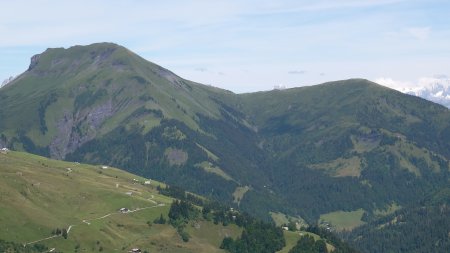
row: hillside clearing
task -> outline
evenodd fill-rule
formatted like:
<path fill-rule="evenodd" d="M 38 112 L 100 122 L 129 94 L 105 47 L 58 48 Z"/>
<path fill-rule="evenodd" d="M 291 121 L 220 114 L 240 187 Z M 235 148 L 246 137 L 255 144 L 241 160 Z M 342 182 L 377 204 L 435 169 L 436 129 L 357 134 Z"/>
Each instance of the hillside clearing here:
<path fill-rule="evenodd" d="M 361 160 L 358 156 L 354 156 L 346 159 L 344 158 L 339 158 L 330 162 L 318 164 L 311 165 L 310 167 L 314 169 L 318 169 L 326 171 L 327 174 L 334 177 L 344 177 L 348 176 L 355 177 L 360 177 L 361 173 Z"/>
<path fill-rule="evenodd" d="M 271 217 L 277 226 L 280 226 L 284 224 L 287 224 L 292 221 L 293 223 L 294 221 L 297 225 L 297 229 L 300 229 L 301 226 L 306 226 L 307 224 L 302 218 L 297 216 L 297 217 L 290 216 L 280 212 L 270 212 Z"/>
<path fill-rule="evenodd" d="M 237 187 L 234 192 L 233 194 L 233 198 L 234 198 L 233 202 L 237 203 L 239 205 L 241 200 L 242 200 L 246 192 L 247 193 L 250 189 L 250 187 L 249 186 L 246 186 L 242 187 Z"/>
<path fill-rule="evenodd" d="M 294 231 L 296 232 L 290 231 L 283 231 L 286 241 L 286 246 L 281 250 L 276 253 L 288 253 L 297 243 L 301 236 L 308 235 L 312 236 L 315 240 L 317 240 L 322 239 L 317 235 L 313 233 L 302 231 Z M 335 249 L 333 245 L 326 243 L 327 248 L 328 252 L 332 252 Z"/>
<path fill-rule="evenodd" d="M 210 162 L 205 161 L 199 164 L 196 164 L 196 166 L 201 168 L 207 172 L 215 174 L 225 179 L 226 180 L 233 180 L 233 181 L 235 180 L 220 168 L 221 167 L 216 166 Z"/>
<path fill-rule="evenodd" d="M 321 215 L 319 220 L 319 224 L 320 223 L 324 224 L 327 223 L 332 226 L 332 227 L 338 231 L 347 230 L 351 230 L 356 227 L 363 225 L 366 222 L 361 221 L 362 216 L 364 212 L 363 208 L 357 210 L 348 212 L 344 211 L 339 211 L 333 212 L 326 214 Z"/>

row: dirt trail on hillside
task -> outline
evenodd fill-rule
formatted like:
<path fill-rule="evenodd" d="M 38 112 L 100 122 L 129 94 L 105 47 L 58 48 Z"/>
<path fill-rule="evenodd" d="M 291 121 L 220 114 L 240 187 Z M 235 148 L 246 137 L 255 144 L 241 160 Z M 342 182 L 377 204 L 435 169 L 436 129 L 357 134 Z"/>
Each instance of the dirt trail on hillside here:
<path fill-rule="evenodd" d="M 156 205 L 147 207 L 139 208 L 123 213 L 115 212 L 109 213 L 100 217 L 92 219 L 86 220 L 81 220 L 82 224 L 77 224 L 80 225 L 85 224 L 90 225 L 92 221 L 104 219 L 112 215 L 117 214 L 127 214 L 136 212 L 152 208 L 156 208 L 165 206 L 165 204 L 161 203 L 157 204 L 158 203 L 149 199 L 151 201 L 155 203 Z M 30 242 L 24 243 L 24 248 L 28 245 L 51 239 L 62 236 L 63 235 L 55 235 L 48 237 L 37 240 Z M 67 230 L 67 234 L 69 234 L 73 227 L 78 225 L 69 225 L 68 229 Z"/>

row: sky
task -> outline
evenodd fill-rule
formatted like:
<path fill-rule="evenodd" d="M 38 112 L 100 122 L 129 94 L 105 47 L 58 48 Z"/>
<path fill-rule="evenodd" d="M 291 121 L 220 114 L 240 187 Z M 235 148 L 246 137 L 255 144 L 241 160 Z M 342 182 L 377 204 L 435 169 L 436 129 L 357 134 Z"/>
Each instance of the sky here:
<path fill-rule="evenodd" d="M 239 0 L 178 1 L 110 0 L 71 1 L 51 0 L 0 0 L 0 80 L 23 73 L 28 67 L 31 56 L 42 52 L 47 48 L 89 44 L 99 42 L 113 42 L 124 46 L 150 61 L 165 67 L 186 79 L 227 89 L 238 93 L 269 90 L 276 86 L 295 87 L 351 78 L 364 78 L 382 83 L 391 87 L 416 85 L 426 78 L 450 78 L 450 0 L 286 0 Z"/>

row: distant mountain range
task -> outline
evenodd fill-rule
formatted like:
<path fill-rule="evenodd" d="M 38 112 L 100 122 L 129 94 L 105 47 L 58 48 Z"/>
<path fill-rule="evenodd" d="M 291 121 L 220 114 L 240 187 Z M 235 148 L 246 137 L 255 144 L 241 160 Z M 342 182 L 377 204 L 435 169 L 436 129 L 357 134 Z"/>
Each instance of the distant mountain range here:
<path fill-rule="evenodd" d="M 307 87 L 239 94 L 186 80 L 172 72 L 144 59 L 125 48 L 111 43 L 98 43 L 93 45 L 50 49 L 32 57 L 29 69 L 0 90 L 0 145 L 58 159 L 116 166 L 145 177 L 180 186 L 196 193 L 230 204 L 262 218 L 290 217 L 312 223 L 339 215 L 351 215 L 352 223 L 357 225 L 378 217 L 383 211 L 393 207 L 401 208 L 417 204 L 419 199 L 447 186 L 450 178 L 450 111 L 443 106 L 361 79 L 344 80 Z M 445 96 L 434 89 L 430 94 Z M 348 228 L 337 224 L 332 229 Z"/>
<path fill-rule="evenodd" d="M 415 89 L 405 90 L 404 92 L 408 94 L 415 95 L 426 99 L 443 105 L 450 108 L 450 79 L 436 78 L 432 78 L 434 79 L 429 79 L 429 85 Z"/>
<path fill-rule="evenodd" d="M 393 88 L 402 92 L 408 94 L 420 97 L 428 100 L 445 106 L 450 109 L 450 79 L 446 76 L 437 76 L 435 77 L 421 78 L 417 84 L 407 84 L 399 85 L 391 79 L 387 78 L 381 78 L 374 81 L 380 84 Z"/>

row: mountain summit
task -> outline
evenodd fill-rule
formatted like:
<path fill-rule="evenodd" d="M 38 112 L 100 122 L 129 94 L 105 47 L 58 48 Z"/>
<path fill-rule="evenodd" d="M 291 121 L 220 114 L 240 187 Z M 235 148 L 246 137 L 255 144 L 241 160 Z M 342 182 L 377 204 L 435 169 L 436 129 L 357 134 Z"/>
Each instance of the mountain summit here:
<path fill-rule="evenodd" d="M 117 127 L 112 125 L 122 122 L 129 127 L 139 120 L 139 115 L 133 118 L 126 118 L 131 113 L 148 115 L 143 125 L 147 130 L 164 118 L 174 118 L 188 123 L 192 126 L 196 124 L 193 118 L 197 112 L 207 115 L 219 115 L 218 111 L 208 104 L 207 88 L 182 79 L 169 71 L 145 60 L 123 47 L 110 43 L 99 43 L 86 46 L 75 46 L 68 49 L 59 48 L 47 49 L 44 53 L 33 56 L 29 68 L 3 91 L 2 108 L 8 121 L 0 123 L 6 127 L 17 127 L 22 130 L 33 132 L 40 137 L 39 146 L 48 147 L 48 156 L 61 159 L 98 135 L 102 135 Z M 50 109 L 55 113 L 47 113 Z M 28 115 L 23 119 L 20 115 Z"/>
<path fill-rule="evenodd" d="M 0 145 L 59 159 L 117 166 L 147 177 L 183 187 L 191 191 L 224 201 L 264 218 L 282 213 L 315 223 L 321 216 L 337 211 L 355 211 L 359 223 L 363 217 L 374 217 L 378 212 L 392 206 L 407 206 L 433 191 L 448 184 L 450 151 L 450 113 L 447 108 L 410 95 L 406 95 L 362 79 L 354 79 L 327 83 L 314 86 L 237 95 L 228 91 L 192 82 L 142 58 L 125 48 L 111 43 L 100 43 L 92 45 L 50 49 L 32 58 L 29 69 L 0 90 Z"/>

